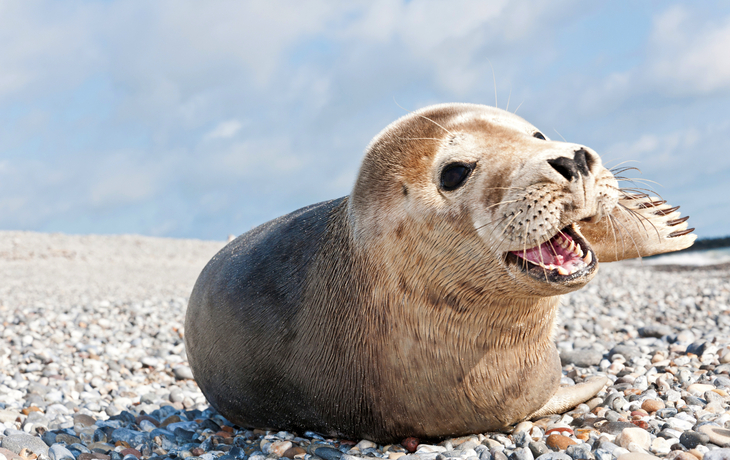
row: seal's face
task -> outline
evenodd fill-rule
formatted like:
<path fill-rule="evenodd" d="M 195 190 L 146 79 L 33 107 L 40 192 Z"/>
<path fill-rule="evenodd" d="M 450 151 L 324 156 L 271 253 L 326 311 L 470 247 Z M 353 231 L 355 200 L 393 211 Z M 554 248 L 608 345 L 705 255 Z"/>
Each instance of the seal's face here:
<path fill-rule="evenodd" d="M 523 294 L 544 296 L 560 294 L 580 288 L 590 280 L 597 270 L 597 257 L 580 231 L 581 221 L 596 222 L 609 213 L 618 201 L 617 181 L 602 164 L 598 154 L 584 146 L 550 140 L 537 129 L 516 115 L 490 107 L 462 104 L 431 107 L 401 119 L 378 136 L 371 146 L 369 156 L 384 155 L 389 142 L 398 139 L 402 149 L 389 148 L 391 159 L 379 158 L 378 162 L 390 161 L 387 171 L 392 192 L 388 194 L 388 207 L 394 211 L 386 215 L 371 215 L 366 224 L 384 233 L 394 225 L 402 225 L 403 215 L 412 220 L 449 222 L 451 226 L 435 225 L 434 231 L 447 233 L 455 229 L 476 235 L 480 244 L 470 250 L 480 252 L 492 272 L 499 271 L 515 281 L 515 289 Z M 453 239 L 445 233 L 442 237 L 444 244 Z M 367 198 L 383 202 L 385 196 Z M 373 171 L 364 164 L 362 173 Z M 353 197 L 358 204 L 357 185 Z M 411 143 L 404 153 L 401 145 Z"/>

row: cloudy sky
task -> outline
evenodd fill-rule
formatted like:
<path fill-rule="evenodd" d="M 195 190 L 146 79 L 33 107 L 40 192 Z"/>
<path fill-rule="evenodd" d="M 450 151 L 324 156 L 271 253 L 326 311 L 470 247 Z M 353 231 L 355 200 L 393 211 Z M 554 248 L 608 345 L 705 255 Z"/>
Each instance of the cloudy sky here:
<path fill-rule="evenodd" d="M 730 8 L 727 2 L 588 2 L 551 0 L 353 1 L 104 1 L 47 2 L 0 0 L 0 229 L 74 233 L 130 233 L 220 240 L 307 204 L 349 194 L 367 141 L 390 122 L 409 111 L 434 103 L 463 101 L 510 107 L 548 135 L 593 147 L 609 165 L 632 159 L 668 201 L 680 205 L 701 237 L 730 235 Z"/>

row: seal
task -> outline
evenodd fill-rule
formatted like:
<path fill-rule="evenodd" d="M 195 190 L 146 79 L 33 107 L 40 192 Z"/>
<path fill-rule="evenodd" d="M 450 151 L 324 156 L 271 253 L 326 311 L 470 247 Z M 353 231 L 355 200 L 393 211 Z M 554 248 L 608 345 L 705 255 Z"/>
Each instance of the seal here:
<path fill-rule="evenodd" d="M 525 419 L 566 410 L 594 396 L 608 380 L 603 376 L 569 388 L 560 388 L 561 364 L 552 337 L 560 295 L 581 288 L 593 278 L 600 263 L 688 248 L 696 238 L 676 209 L 657 198 L 620 189 L 617 177 L 604 167 L 596 152 L 582 145 L 552 141 L 522 118 L 495 108 L 470 104 L 448 104 L 429 107 L 400 118 L 377 135 L 369 145 L 351 195 L 306 207 L 252 229 L 227 245 L 205 266 L 191 294 L 185 324 L 187 355 L 196 380 L 211 405 L 230 420 L 244 427 L 314 431 L 329 435 L 385 442 L 411 437 L 432 438 L 498 430 Z"/>

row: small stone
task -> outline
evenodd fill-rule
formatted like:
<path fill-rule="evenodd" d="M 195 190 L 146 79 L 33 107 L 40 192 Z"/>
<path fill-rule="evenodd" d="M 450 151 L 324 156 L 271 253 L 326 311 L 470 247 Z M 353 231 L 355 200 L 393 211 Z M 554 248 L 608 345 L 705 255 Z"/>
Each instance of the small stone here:
<path fill-rule="evenodd" d="M 651 441 L 651 445 L 650 449 L 652 453 L 664 455 L 670 453 L 672 445 L 676 443 L 676 440 L 673 439 L 671 440 L 660 437 L 657 437 Z"/>
<path fill-rule="evenodd" d="M 633 424 L 626 422 L 615 421 L 611 421 L 604 424 L 599 427 L 598 430 L 603 433 L 614 435 L 619 435 L 624 429 L 631 428 L 637 428 Z"/>
<path fill-rule="evenodd" d="M 509 457 L 510 460 L 534 460 L 534 457 L 530 449 L 525 447 L 515 449 Z"/>
<path fill-rule="evenodd" d="M 272 453 L 278 457 L 282 457 L 286 451 L 292 448 L 293 444 L 289 441 L 280 441 L 282 440 L 273 442 L 269 446 L 268 453 Z"/>
<path fill-rule="evenodd" d="M 649 337 L 660 338 L 664 336 L 672 334 L 672 330 L 669 326 L 658 324 L 654 324 L 639 328 L 638 331 L 640 337 Z"/>
<path fill-rule="evenodd" d="M 660 400 L 648 399 L 642 403 L 641 408 L 647 412 L 652 413 L 660 410 L 665 408 L 664 402 Z"/>
<path fill-rule="evenodd" d="M 559 434 L 550 434 L 546 440 L 546 444 L 551 448 L 555 450 L 564 450 L 570 445 L 576 444 L 576 441 L 566 436 Z"/>
<path fill-rule="evenodd" d="M 669 459 L 674 460 L 699 460 L 698 458 L 688 452 L 680 451 L 673 451 L 678 453 L 674 454 L 671 454 L 666 457 L 669 460 Z"/>
<path fill-rule="evenodd" d="M 637 358 L 642 356 L 641 350 L 637 347 L 623 344 L 620 344 L 613 347 L 609 352 L 609 359 L 612 359 L 614 355 L 619 354 L 626 358 L 627 360 L 633 358 Z"/>
<path fill-rule="evenodd" d="M 649 450 L 651 446 L 651 435 L 646 430 L 636 427 L 632 428 L 626 428 L 617 436 L 616 441 L 621 447 L 628 449 L 629 443 L 635 443 L 644 450 Z"/>
<path fill-rule="evenodd" d="M 339 460 L 342 456 L 342 452 L 337 449 L 329 447 L 319 447 L 315 449 L 314 454 L 324 460 Z"/>
<path fill-rule="evenodd" d="M 74 456 L 64 445 L 60 444 L 53 444 L 49 449 L 48 454 L 51 460 L 75 460 Z"/>
<path fill-rule="evenodd" d="M 655 460 L 659 458 L 653 455 L 644 453 L 635 452 L 626 453 L 618 456 L 616 460 Z"/>
<path fill-rule="evenodd" d="M 730 460 L 730 449 L 726 448 L 723 448 L 712 450 L 704 454 L 704 458 L 701 460 Z"/>
<path fill-rule="evenodd" d="M 550 452 L 549 448 L 544 442 L 538 441 L 532 441 L 534 442 L 529 442 L 528 446 L 532 453 L 535 458 L 542 456 L 542 455 Z"/>
<path fill-rule="evenodd" d="M 290 448 L 282 454 L 282 458 L 283 457 L 291 459 L 298 455 L 302 455 L 306 454 L 306 450 L 303 448 L 299 446 L 295 446 Z"/>
<path fill-rule="evenodd" d="M 687 391 L 691 394 L 697 396 L 702 396 L 705 392 L 710 391 L 715 389 L 715 385 L 695 383 L 687 386 Z"/>
<path fill-rule="evenodd" d="M 581 367 L 588 367 L 598 365 L 601 361 L 603 357 L 603 353 L 592 348 L 582 348 L 584 349 L 570 350 L 565 350 L 561 351 L 560 356 L 561 362 L 563 366 L 570 364 Z"/>
<path fill-rule="evenodd" d="M 84 427 L 91 426 L 95 425 L 96 419 L 88 415 L 82 414 L 77 414 L 73 416 L 74 426 L 79 426 Z"/>
<path fill-rule="evenodd" d="M 27 434 L 16 433 L 18 434 L 13 434 L 6 436 L 2 439 L 2 447 L 7 449 L 19 455 L 23 448 L 26 448 L 39 456 L 41 455 L 48 456 L 48 452 L 49 448 L 41 438 Z"/>
<path fill-rule="evenodd" d="M 706 434 L 709 438 L 709 442 L 717 445 L 723 447 L 730 445 L 730 430 L 718 426 L 710 425 L 702 425 L 698 429 L 700 433 Z"/>
<path fill-rule="evenodd" d="M 419 440 L 414 437 L 409 437 L 404 439 L 400 444 L 410 453 L 416 452 L 419 445 Z M 357 444 L 359 445 L 364 442 L 367 442 L 373 444 L 375 444 L 370 441 L 366 441 L 364 440 Z"/>
<path fill-rule="evenodd" d="M 564 453 L 560 452 L 550 452 L 539 456 L 534 460 L 572 460 L 571 457 Z M 555 435 L 558 436 L 560 435 Z"/>
<path fill-rule="evenodd" d="M 574 460 L 594 460 L 595 456 L 591 453 L 591 449 L 589 445 L 584 443 L 580 444 L 571 445 L 566 448 L 565 453 L 570 456 Z"/>
<path fill-rule="evenodd" d="M 176 380 L 183 380 L 194 379 L 193 374 L 189 366 L 179 365 L 173 368 L 173 374 Z"/>
<path fill-rule="evenodd" d="M 700 432 L 692 431 L 686 431 L 682 433 L 679 439 L 681 444 L 688 449 L 692 449 L 699 445 L 703 445 L 710 441 L 709 435 Z"/>

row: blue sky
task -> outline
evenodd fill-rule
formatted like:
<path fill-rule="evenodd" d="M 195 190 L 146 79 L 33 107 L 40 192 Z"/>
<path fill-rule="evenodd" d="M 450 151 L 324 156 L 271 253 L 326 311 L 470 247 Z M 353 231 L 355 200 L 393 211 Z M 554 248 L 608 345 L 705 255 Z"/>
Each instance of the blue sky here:
<path fill-rule="evenodd" d="M 629 160 L 642 170 L 642 178 L 657 181 L 656 191 L 688 214 L 701 237 L 730 235 L 730 7 L 722 2 L 450 1 L 312 1 L 304 2 L 164 1 L 48 2 L 0 1 L 0 229 L 74 233 L 130 233 L 220 240 L 307 204 L 349 194 L 367 142 L 387 124 L 409 111 L 434 103 L 460 101 L 495 105 L 495 82 L 498 106 L 515 110 L 549 136 L 591 146 L 609 165 Z"/>

